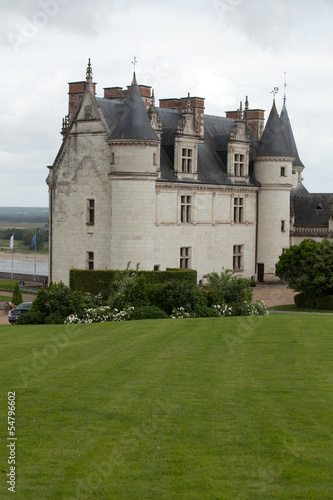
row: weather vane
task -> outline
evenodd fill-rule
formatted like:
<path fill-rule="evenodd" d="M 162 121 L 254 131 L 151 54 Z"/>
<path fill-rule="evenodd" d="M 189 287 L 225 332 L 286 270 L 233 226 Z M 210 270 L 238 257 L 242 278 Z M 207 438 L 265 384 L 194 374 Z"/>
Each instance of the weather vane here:
<path fill-rule="evenodd" d="M 274 87 L 274 90 L 269 93 L 273 94 L 274 99 L 275 99 L 275 95 L 278 93 L 279 89 L 279 87 Z"/>
<path fill-rule="evenodd" d="M 131 63 L 133 64 L 134 68 L 134 74 L 135 72 L 135 66 L 137 62 L 137 60 L 135 56 L 134 57 L 134 58 L 132 62 Z"/>

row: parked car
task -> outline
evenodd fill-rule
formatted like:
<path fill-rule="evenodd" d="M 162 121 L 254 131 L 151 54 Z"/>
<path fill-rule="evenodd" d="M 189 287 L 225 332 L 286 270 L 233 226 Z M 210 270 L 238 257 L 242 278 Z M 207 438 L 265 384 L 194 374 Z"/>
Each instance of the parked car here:
<path fill-rule="evenodd" d="M 29 311 L 32 304 L 32 302 L 26 302 L 19 304 L 15 309 L 11 309 L 9 312 L 8 317 L 8 321 L 12 324 L 14 324 L 19 316 L 22 314 L 26 313 Z"/>

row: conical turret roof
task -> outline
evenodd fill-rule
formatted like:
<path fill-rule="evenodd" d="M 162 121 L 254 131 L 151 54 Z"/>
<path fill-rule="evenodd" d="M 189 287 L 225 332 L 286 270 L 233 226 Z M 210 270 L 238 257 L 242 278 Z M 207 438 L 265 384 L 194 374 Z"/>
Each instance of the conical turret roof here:
<path fill-rule="evenodd" d="M 283 132 L 289 149 L 292 155 L 295 159 L 293 163 L 294 166 L 300 166 L 304 168 L 304 166 L 299 157 L 297 148 L 292 129 L 285 102 L 284 102 L 280 117 Z"/>
<path fill-rule="evenodd" d="M 145 105 L 142 98 L 134 72 L 133 80 L 126 99 L 123 110 L 118 123 L 116 127 L 110 135 L 110 139 L 127 139 L 150 140 L 158 140 L 156 135 L 150 124 Z"/>
<path fill-rule="evenodd" d="M 275 105 L 275 99 L 268 119 L 262 136 L 260 140 L 256 154 L 256 156 L 262 156 L 293 157 L 288 145 L 282 129 L 282 124 Z"/>

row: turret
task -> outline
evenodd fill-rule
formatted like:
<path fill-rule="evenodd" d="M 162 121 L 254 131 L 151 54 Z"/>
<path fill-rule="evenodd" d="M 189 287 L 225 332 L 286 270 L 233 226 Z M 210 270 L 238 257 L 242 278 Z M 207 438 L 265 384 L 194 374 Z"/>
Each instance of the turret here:
<path fill-rule="evenodd" d="M 267 281 L 275 281 L 275 264 L 284 249 L 289 247 L 290 199 L 290 191 L 292 187 L 292 167 L 294 158 L 288 146 L 283 130 L 282 124 L 276 108 L 274 99 L 272 108 L 254 158 L 254 174 L 256 179 L 260 184 L 258 199 L 258 230 L 257 239 L 258 243 L 257 252 L 258 278 Z"/>
<path fill-rule="evenodd" d="M 155 218 L 155 184 L 158 168 L 159 140 L 150 123 L 134 72 L 133 80 L 124 104 L 123 110 L 117 125 L 110 135 L 108 142 L 111 149 L 111 170 L 109 175 L 111 186 L 112 211 L 111 218 L 111 268 L 125 268 L 129 261 L 135 264 L 139 262 L 142 269 L 152 269 L 154 262 L 154 241 L 153 234 Z"/>
<path fill-rule="evenodd" d="M 284 102 L 280 117 L 283 132 L 289 149 L 294 159 L 292 167 L 292 181 L 293 187 L 296 187 L 303 181 L 302 174 L 304 166 L 299 156 L 291 125 L 288 114 L 286 106 L 286 97 L 284 97 Z"/>

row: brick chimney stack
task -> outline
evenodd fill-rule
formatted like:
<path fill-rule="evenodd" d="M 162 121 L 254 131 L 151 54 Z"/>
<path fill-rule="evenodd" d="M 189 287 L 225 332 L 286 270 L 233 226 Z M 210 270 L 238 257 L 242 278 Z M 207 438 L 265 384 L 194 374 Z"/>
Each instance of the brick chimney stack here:
<path fill-rule="evenodd" d="M 205 110 L 204 101 L 206 99 L 199 97 L 190 97 L 190 104 L 193 109 L 194 113 L 194 119 L 198 122 L 198 126 L 200 138 L 204 139 L 204 108 Z M 179 109 L 177 110 L 186 109 L 188 97 L 184 97 L 179 99 L 175 98 L 160 99 L 159 104 L 160 108 Z"/>
<path fill-rule="evenodd" d="M 116 100 L 125 101 L 129 91 L 130 86 L 127 86 L 126 90 L 121 87 L 112 87 L 104 88 L 104 99 L 112 99 Z M 140 84 L 142 85 L 138 85 L 139 89 L 147 110 L 148 112 L 152 99 L 152 87 Z"/>
<path fill-rule="evenodd" d="M 246 119 L 248 128 L 249 128 L 252 139 L 256 139 L 260 140 L 264 129 L 264 110 L 258 109 L 246 109 Z M 226 117 L 236 120 L 238 119 L 238 111 L 226 111 Z"/>
<path fill-rule="evenodd" d="M 73 118 L 82 101 L 85 92 L 87 81 L 73 82 L 69 83 L 69 111 L 68 109 L 69 115 L 69 123 Z M 96 83 L 93 83 L 94 92 L 96 93 Z"/>

